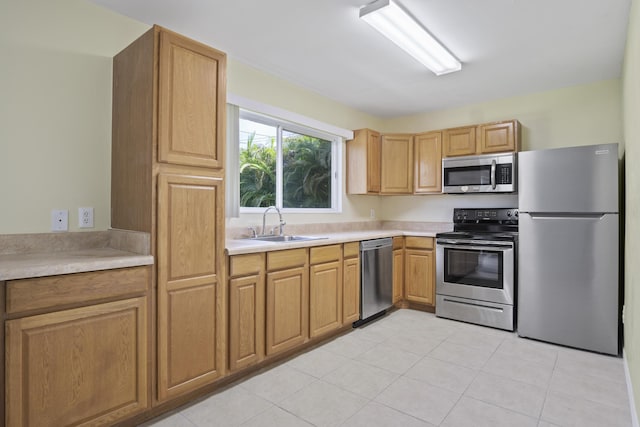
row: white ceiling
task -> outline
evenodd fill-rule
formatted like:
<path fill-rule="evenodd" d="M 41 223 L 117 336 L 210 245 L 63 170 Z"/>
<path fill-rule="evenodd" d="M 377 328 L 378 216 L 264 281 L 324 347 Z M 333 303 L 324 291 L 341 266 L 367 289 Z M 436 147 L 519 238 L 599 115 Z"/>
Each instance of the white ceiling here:
<path fill-rule="evenodd" d="M 627 29 L 630 0 L 397 0 L 454 53 L 463 63 L 462 71 L 437 77 L 358 18 L 359 7 L 371 0 L 91 0 L 110 9 L 148 24 L 158 24 L 227 52 L 229 57 L 280 77 L 354 108 L 381 117 L 395 117 L 620 77 Z"/>

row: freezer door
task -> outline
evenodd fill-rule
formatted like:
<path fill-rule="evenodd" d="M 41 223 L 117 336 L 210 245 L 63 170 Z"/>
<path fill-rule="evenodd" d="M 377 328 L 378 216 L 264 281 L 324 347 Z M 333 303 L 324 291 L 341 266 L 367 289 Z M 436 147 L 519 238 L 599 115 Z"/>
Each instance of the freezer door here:
<path fill-rule="evenodd" d="M 521 212 L 619 212 L 618 199 L 618 144 L 604 144 L 587 146 L 523 152 L 518 155 L 519 208 Z"/>
<path fill-rule="evenodd" d="M 618 214 L 588 215 L 575 217 L 539 215 L 521 214 L 519 226 L 518 293 L 518 335 L 602 353 L 618 354 L 619 314 Z"/>

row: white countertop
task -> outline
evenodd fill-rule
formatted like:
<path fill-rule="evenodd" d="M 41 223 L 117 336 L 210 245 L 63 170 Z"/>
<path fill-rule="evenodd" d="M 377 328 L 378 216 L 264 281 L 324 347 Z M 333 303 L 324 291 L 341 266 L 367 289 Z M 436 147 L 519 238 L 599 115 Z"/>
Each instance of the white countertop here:
<path fill-rule="evenodd" d="M 228 255 L 236 255 L 288 249 L 309 247 L 326 245 L 380 238 L 400 236 L 410 236 L 435 237 L 436 232 L 413 231 L 391 230 L 372 230 L 368 231 L 338 232 L 323 234 L 315 234 L 309 235 L 305 234 L 306 237 L 318 237 L 322 239 L 303 241 L 277 242 L 269 242 L 247 239 L 226 239 L 226 251 Z"/>
<path fill-rule="evenodd" d="M 35 253 L 25 253 L 0 255 L 0 281 L 27 278 L 39 277 L 64 274 L 129 267 L 154 264 L 154 258 L 150 255 L 145 255 L 109 248 L 96 248 L 70 251 Z"/>

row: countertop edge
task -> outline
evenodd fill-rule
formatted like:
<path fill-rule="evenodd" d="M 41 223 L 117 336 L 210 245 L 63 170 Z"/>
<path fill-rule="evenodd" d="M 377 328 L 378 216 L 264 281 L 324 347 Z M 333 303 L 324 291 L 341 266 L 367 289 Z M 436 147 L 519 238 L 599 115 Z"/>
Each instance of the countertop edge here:
<path fill-rule="evenodd" d="M 345 232 L 341 233 L 319 234 L 310 235 L 310 237 L 321 238 L 316 240 L 287 242 L 264 242 L 247 239 L 228 239 L 226 242 L 225 253 L 229 256 L 282 250 L 345 243 L 380 238 L 406 236 L 429 237 L 434 237 L 439 232 L 431 231 L 414 231 L 392 230 L 373 230 L 371 231 Z"/>
<path fill-rule="evenodd" d="M 100 249 L 90 250 L 50 253 L 7 255 L 0 256 L 0 281 L 23 279 L 104 270 L 150 265 L 154 265 L 154 257 L 150 255 L 144 255 L 111 249 Z"/>

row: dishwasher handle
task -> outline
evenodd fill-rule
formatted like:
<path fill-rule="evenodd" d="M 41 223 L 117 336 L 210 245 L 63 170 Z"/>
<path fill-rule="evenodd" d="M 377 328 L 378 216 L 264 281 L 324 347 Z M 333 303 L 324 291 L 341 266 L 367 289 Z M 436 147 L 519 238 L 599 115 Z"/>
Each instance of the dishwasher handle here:
<path fill-rule="evenodd" d="M 378 249 L 380 248 L 392 246 L 392 238 L 381 238 L 377 239 L 362 241 L 360 243 L 360 252 Z"/>

